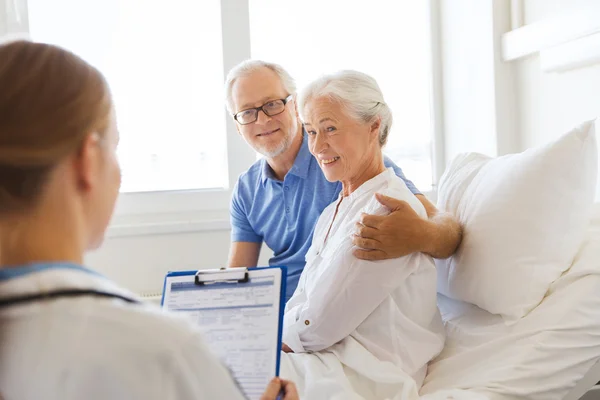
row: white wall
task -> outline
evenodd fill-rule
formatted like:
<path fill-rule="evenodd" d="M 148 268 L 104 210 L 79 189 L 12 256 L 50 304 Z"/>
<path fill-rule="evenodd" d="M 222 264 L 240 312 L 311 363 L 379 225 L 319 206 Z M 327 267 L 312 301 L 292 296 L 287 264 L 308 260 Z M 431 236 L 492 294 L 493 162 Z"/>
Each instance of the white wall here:
<path fill-rule="evenodd" d="M 177 214 L 156 215 L 122 216 L 116 216 L 108 230 L 103 246 L 98 250 L 88 254 L 86 258 L 87 265 L 134 292 L 144 295 L 156 294 L 162 291 L 163 278 L 168 271 L 192 270 L 224 267 L 227 261 L 230 242 L 230 226 L 227 211 L 212 211 L 193 215 L 189 213 Z M 264 245 L 259 260 L 259 265 L 267 265 L 272 252 Z"/>
<path fill-rule="evenodd" d="M 229 242 L 229 230 L 224 230 L 217 231 L 182 233 L 174 233 L 155 235 L 139 235 L 107 238 L 104 244 L 100 250 L 90 253 L 86 259 L 87 264 L 91 267 L 129 289 L 139 293 L 159 293 L 162 289 L 162 283 L 166 272 L 170 270 L 189 270 L 205 268 L 216 268 L 226 265 Z"/>
<path fill-rule="evenodd" d="M 459 152 L 476 151 L 491 155 L 499 155 L 521 151 L 536 145 L 546 143 L 584 120 L 600 117 L 600 65 L 558 73 L 541 72 L 538 54 L 513 62 L 503 62 L 501 54 L 501 35 L 511 30 L 511 0 L 438 0 L 440 7 L 440 37 L 442 53 L 443 120 L 446 162 L 450 162 Z M 582 10 L 597 4 L 599 0 L 523 0 L 523 23 L 529 24 L 571 11 Z"/>
<path fill-rule="evenodd" d="M 166 229 L 160 226 L 145 225 L 143 219 L 137 219 L 134 224 L 123 224 L 123 219 L 117 218 L 109 229 L 103 245 L 100 249 L 88 254 L 86 258 L 87 265 L 132 291 L 145 295 L 157 294 L 162 291 L 163 278 L 168 271 L 191 270 L 225 267 L 228 258 L 230 230 L 227 213 L 214 213 L 210 216 L 206 216 L 193 222 L 182 221 L 174 223 Z M 259 260 L 259 265 L 267 265 L 272 252 L 264 245 Z"/>
<path fill-rule="evenodd" d="M 495 155 L 497 151 L 495 139 L 481 133 L 494 131 L 495 109 L 493 98 L 493 57 L 491 43 L 493 39 L 491 28 L 493 16 L 489 1 L 470 0 L 446 1 L 442 0 L 440 6 L 443 91 L 444 128 L 446 160 L 451 161 L 458 153 L 471 149 L 490 155 Z M 472 13 L 464 14 L 466 9 L 471 9 Z"/>
<path fill-rule="evenodd" d="M 156 294 L 162 291 L 163 278 L 168 271 L 187 270 L 222 267 L 226 265 L 229 246 L 229 229 L 214 229 L 210 230 L 181 233 L 151 234 L 140 234 L 128 236 L 107 237 L 103 246 L 99 250 L 89 253 L 86 259 L 86 264 L 111 279 L 133 291 L 140 294 Z M 267 265 L 271 251 L 264 245 L 259 264 Z"/>
<path fill-rule="evenodd" d="M 518 62 L 517 75 L 519 90 L 518 96 L 521 113 L 519 128 L 521 135 L 521 149 L 544 143 L 558 136 L 582 121 L 600 116 L 600 65 L 593 66 L 561 73 L 544 73 L 539 70 L 539 59 L 537 55 Z"/>
<path fill-rule="evenodd" d="M 519 146 L 516 125 L 516 91 L 513 73 L 514 65 L 503 62 L 501 56 L 501 35 L 510 29 L 510 4 L 508 0 L 437 0 L 440 7 L 440 30 L 443 100 L 443 122 L 446 163 L 450 162 L 458 153 L 474 151 L 494 156 L 512 152 Z"/>
<path fill-rule="evenodd" d="M 585 120 L 600 117 L 600 64 L 559 73 L 541 72 L 540 67 L 540 58 L 537 53 L 522 60 L 516 61 L 516 75 L 518 91 L 518 102 L 520 113 L 518 125 L 520 136 L 520 150 L 548 142 Z M 598 0 L 525 0 L 524 5 L 524 20 L 525 24 L 542 20 L 566 12 L 581 9 L 596 4 Z"/>

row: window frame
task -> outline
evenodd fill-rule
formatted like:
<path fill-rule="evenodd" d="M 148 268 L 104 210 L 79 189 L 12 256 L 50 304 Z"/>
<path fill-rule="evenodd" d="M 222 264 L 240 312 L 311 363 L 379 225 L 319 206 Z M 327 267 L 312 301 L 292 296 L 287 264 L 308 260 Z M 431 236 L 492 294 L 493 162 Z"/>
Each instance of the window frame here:
<path fill-rule="evenodd" d="M 256 154 L 239 135 L 235 122 L 223 105 L 223 113 L 220 117 L 226 119 L 227 175 L 229 184 L 225 188 L 150 192 L 120 193 L 115 209 L 114 217 L 108 232 L 108 237 L 137 236 L 151 234 L 160 234 L 222 230 L 230 229 L 228 213 L 232 189 L 240 174 L 247 170 L 256 160 Z M 435 202 L 437 185 L 445 167 L 445 152 L 443 132 L 441 43 L 440 36 L 440 0 L 426 0 L 429 8 L 430 26 L 430 56 L 431 79 L 430 83 L 432 120 L 432 150 L 433 191 L 422 193 Z M 221 8 L 223 59 L 223 77 L 237 64 L 251 57 L 249 0 L 220 0 Z M 0 34 L 29 35 L 27 0 L 0 0 Z"/>

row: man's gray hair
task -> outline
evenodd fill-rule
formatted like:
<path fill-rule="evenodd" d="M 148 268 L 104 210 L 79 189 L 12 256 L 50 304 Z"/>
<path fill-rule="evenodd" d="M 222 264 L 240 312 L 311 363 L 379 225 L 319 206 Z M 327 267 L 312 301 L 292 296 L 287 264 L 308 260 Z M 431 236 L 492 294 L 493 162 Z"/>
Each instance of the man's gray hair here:
<path fill-rule="evenodd" d="M 230 114 L 235 113 L 232 94 L 233 85 L 238 78 L 245 77 L 262 68 L 268 68 L 277 74 L 281 81 L 285 91 L 289 94 L 296 94 L 296 85 L 294 80 L 288 72 L 284 68 L 277 64 L 259 60 L 247 60 L 242 62 L 230 70 L 227 76 L 225 84 L 225 95 L 227 108 Z"/>
<path fill-rule="evenodd" d="M 349 70 L 345 70 L 323 76 L 312 82 L 299 93 L 297 101 L 299 113 L 303 117 L 306 105 L 310 100 L 324 97 L 337 102 L 343 106 L 354 119 L 365 123 L 374 122 L 377 118 L 381 119 L 379 135 L 379 142 L 382 147 L 386 144 L 393 120 L 391 110 L 385 102 L 380 88 L 375 79 L 365 73 Z"/>

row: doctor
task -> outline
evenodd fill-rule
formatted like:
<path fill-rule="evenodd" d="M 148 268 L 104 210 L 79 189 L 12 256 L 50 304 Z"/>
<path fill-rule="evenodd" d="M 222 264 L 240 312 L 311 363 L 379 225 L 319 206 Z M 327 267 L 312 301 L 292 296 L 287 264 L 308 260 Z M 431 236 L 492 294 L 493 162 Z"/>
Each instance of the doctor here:
<path fill-rule="evenodd" d="M 232 231 L 229 267 L 256 266 L 263 241 L 274 253 L 271 264 L 288 266 L 287 299 L 293 294 L 305 264 L 305 256 L 311 245 L 315 225 L 323 210 L 337 198 L 342 188 L 340 182 L 328 182 L 309 149 L 297 111 L 295 82 L 280 65 L 257 60 L 248 60 L 233 68 L 228 75 L 225 86 L 227 106 L 236 123 L 239 133 L 253 149 L 265 156 L 240 176 L 234 189 L 230 208 Z M 392 211 L 388 216 L 365 215 L 361 219 L 354 236 L 354 245 L 366 250 L 356 250 L 354 256 L 364 260 L 380 260 L 397 258 L 417 252 L 425 253 L 437 258 L 447 258 L 455 252 L 462 238 L 462 227 L 453 216 L 440 212 L 389 159 L 385 159 L 385 166 L 394 168 L 395 172 L 425 207 L 429 219 L 423 219 L 405 202 L 382 196 L 377 199 Z"/>
<path fill-rule="evenodd" d="M 0 393 L 6 399 L 244 399 L 226 369 L 203 343 L 200 333 L 185 320 L 138 302 L 133 295 L 95 272 L 82 266 L 84 252 L 101 244 L 120 186 L 120 170 L 116 155 L 118 135 L 109 88 L 100 73 L 75 55 L 53 46 L 22 41 L 0 45 Z M 274 378 L 264 395 L 263 400 L 274 400 L 281 389 L 289 400 L 297 399 L 294 384 Z"/>

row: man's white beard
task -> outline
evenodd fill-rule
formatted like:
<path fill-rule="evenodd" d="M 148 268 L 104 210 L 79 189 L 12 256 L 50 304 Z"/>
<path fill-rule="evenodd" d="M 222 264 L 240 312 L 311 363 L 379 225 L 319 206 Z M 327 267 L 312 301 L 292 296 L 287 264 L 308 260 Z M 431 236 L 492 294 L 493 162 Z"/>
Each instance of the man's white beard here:
<path fill-rule="evenodd" d="M 293 139 L 293 135 L 288 134 L 280 143 L 277 147 L 269 151 L 264 148 L 255 148 L 255 150 L 267 158 L 274 158 L 280 155 L 286 151 L 291 146 Z"/>

